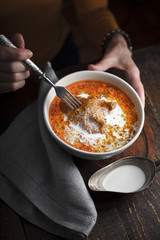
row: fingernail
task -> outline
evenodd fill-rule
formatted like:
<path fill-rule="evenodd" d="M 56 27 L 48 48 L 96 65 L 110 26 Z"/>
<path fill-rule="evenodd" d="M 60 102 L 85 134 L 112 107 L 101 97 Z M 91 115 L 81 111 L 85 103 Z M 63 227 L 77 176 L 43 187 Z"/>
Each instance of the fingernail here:
<path fill-rule="evenodd" d="M 30 58 L 34 55 L 33 54 L 30 50 L 27 50 L 26 53 L 27 57 Z"/>

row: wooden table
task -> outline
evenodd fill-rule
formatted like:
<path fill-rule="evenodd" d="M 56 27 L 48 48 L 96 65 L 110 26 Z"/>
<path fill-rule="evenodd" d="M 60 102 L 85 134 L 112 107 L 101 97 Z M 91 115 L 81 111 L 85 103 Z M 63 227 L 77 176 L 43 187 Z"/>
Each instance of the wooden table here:
<path fill-rule="evenodd" d="M 97 222 L 88 239 L 89 240 L 160 240 L 160 173 L 157 173 L 151 185 L 143 191 L 135 194 L 126 194 L 100 193 L 90 192 L 97 208 L 98 214 Z M 90 175 L 101 167 L 123 156 L 134 155 L 146 157 L 154 161 L 160 159 L 160 72 L 160 45 L 156 45 L 136 51 L 134 53 L 133 57 L 141 72 L 141 78 L 145 88 L 146 96 L 146 103 L 145 112 L 146 116 L 145 125 L 141 135 L 138 139 L 129 149 L 117 156 L 111 159 L 98 161 L 87 161 L 75 159 L 75 163 L 76 163 L 83 176 L 85 181 L 87 181 Z M 16 213 L 2 201 L 0 201 L 0 240 L 60 240 L 61 238 L 50 234 L 33 225 L 21 217 Z M 38 96 L 38 89 L 39 85 L 37 80 L 33 78 L 28 79 L 25 87 L 17 92 L 0 95 L 0 107 L 1 111 L 0 118 L 0 133 L 3 133 L 8 126 L 21 110 L 29 104 L 33 102 Z M 86 69 L 86 65 L 80 65 L 60 71 L 56 74 L 60 77 L 71 72 L 79 70 Z"/>

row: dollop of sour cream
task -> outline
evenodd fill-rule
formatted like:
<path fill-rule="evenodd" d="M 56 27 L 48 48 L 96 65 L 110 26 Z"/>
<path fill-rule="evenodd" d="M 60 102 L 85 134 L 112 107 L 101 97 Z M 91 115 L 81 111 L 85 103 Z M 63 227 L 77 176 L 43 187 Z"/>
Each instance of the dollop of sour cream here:
<path fill-rule="evenodd" d="M 107 141 L 106 143 L 105 140 L 107 133 L 106 131 L 106 134 L 96 133 L 89 133 L 80 125 L 70 121 L 69 126 L 66 126 L 66 131 L 65 140 L 70 143 L 74 145 L 79 141 L 85 145 L 87 146 L 90 145 L 98 149 L 99 147 L 100 146 L 105 145 L 108 150 L 110 150 L 114 147 L 114 143 L 110 141 L 110 145 Z M 116 128 L 115 129 L 112 134 L 115 138 L 120 139 L 121 139 L 120 143 L 117 144 L 121 145 L 119 144 L 124 144 L 124 142 L 128 137 L 129 139 L 129 132 L 127 129 L 123 129 L 126 122 L 124 119 L 125 115 L 121 108 L 116 101 L 113 102 L 116 102 L 116 107 L 110 111 L 106 111 L 104 118 L 106 122 L 106 124 L 112 126 L 112 129 Z M 77 96 L 83 98 L 87 98 L 90 96 L 87 94 L 83 93 Z M 105 97 L 101 97 L 99 100 L 108 102 L 108 101 Z M 64 115 L 64 121 L 68 121 L 67 116 Z M 90 124 L 95 124 L 94 122 Z M 122 133 L 123 131 L 123 135 L 122 137 Z"/>

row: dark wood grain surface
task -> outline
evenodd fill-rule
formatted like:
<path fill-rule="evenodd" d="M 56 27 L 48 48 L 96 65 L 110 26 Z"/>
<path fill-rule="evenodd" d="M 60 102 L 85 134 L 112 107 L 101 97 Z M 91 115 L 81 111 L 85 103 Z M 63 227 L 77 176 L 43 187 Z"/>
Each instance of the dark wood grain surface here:
<path fill-rule="evenodd" d="M 160 172 L 157 173 L 152 183 L 148 188 L 141 192 L 133 194 L 93 193 L 95 192 L 90 192 L 98 211 L 98 218 L 95 226 L 88 238 L 88 240 L 160 240 Z M 91 161 L 76 159 L 74 160 L 86 182 L 91 174 L 103 166 L 124 156 L 133 155 L 141 156 L 149 158 L 153 161 L 160 159 L 160 45 L 156 45 L 139 50 L 134 53 L 133 57 L 141 72 L 141 78 L 146 92 L 145 121 L 144 129 L 136 142 L 128 149 L 114 158 L 98 161 Z M 62 238 L 52 235 L 33 225 L 21 217 L 16 213 L 2 201 L 0 201 L 0 240 L 62 240 Z M 0 133 L 3 133 L 20 111 L 35 100 L 38 96 L 38 90 L 39 84 L 38 80 L 31 77 L 24 88 L 15 93 L 11 93 L 0 95 L 0 107 L 1 111 L 0 118 Z M 86 69 L 86 65 L 80 65 L 60 71 L 57 73 L 59 77 L 78 70 Z"/>

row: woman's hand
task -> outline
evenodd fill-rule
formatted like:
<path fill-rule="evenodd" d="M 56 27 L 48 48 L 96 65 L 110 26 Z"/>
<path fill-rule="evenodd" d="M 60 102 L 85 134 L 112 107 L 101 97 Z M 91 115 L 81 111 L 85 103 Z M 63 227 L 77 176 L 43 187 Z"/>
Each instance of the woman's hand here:
<path fill-rule="evenodd" d="M 22 35 L 20 34 L 15 34 L 12 39 L 12 41 L 17 47 L 18 48 L 13 48 L 4 46 L 0 46 L 0 93 L 3 93 L 17 90 L 25 85 L 25 79 L 29 78 L 30 73 L 20 61 L 23 60 L 30 58 L 33 54 L 30 50 L 23 48 L 25 47 L 25 43 Z"/>
<path fill-rule="evenodd" d="M 138 68 L 134 62 L 131 56 L 131 54 L 128 48 L 126 41 L 121 34 L 115 34 L 117 35 L 113 36 L 109 43 L 108 43 L 103 57 L 98 63 L 94 64 L 90 64 L 87 69 L 101 71 L 105 71 L 111 68 L 116 68 L 124 71 L 126 78 L 126 79 L 133 87 L 137 92 L 139 95 L 144 106 L 145 106 L 145 97 L 143 85 L 140 79 L 140 72 Z"/>

